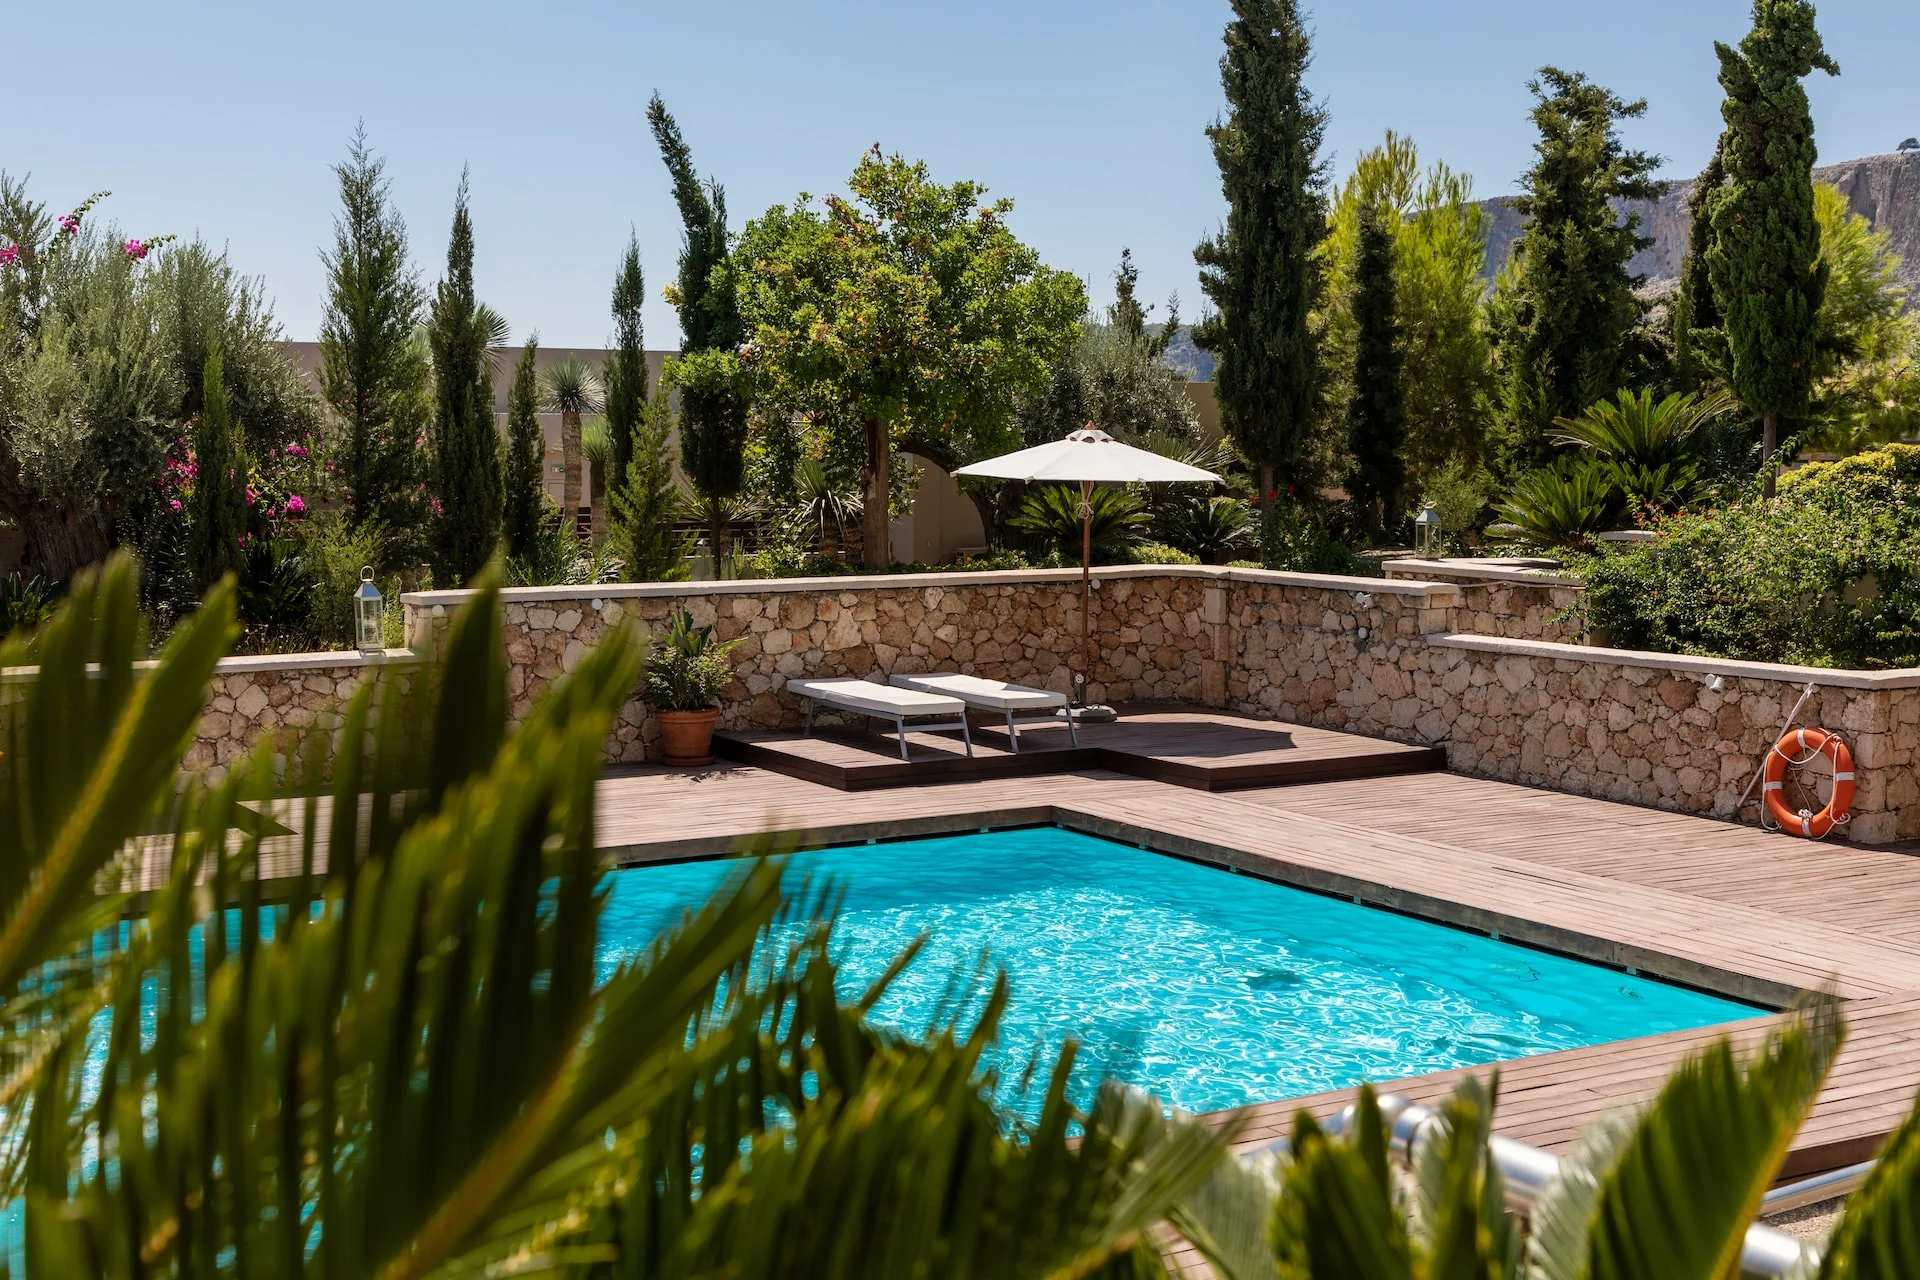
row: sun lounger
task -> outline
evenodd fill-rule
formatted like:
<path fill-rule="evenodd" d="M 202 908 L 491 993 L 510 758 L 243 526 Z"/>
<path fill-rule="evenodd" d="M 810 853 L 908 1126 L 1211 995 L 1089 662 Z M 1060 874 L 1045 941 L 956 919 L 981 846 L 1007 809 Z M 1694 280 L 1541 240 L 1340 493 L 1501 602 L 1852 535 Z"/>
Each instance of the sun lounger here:
<path fill-rule="evenodd" d="M 938 673 L 916 675 L 904 674 L 891 676 L 891 683 L 897 687 L 957 698 L 973 709 L 1004 715 L 1014 753 L 1020 751 L 1016 717 L 1055 719 L 1057 712 L 1069 706 L 1066 694 L 961 674 Z M 1077 747 L 1077 728 L 1070 710 L 1065 717 L 1073 746 Z"/>
<path fill-rule="evenodd" d="M 903 761 L 909 759 L 906 735 L 909 720 L 915 720 L 914 729 L 931 731 L 960 730 L 970 758 L 973 754 L 965 703 L 958 696 L 942 695 L 848 678 L 786 681 L 786 689 L 804 699 L 805 732 L 810 735 L 815 705 L 893 722 Z M 928 717 L 946 717 L 933 723 L 918 723 Z"/>

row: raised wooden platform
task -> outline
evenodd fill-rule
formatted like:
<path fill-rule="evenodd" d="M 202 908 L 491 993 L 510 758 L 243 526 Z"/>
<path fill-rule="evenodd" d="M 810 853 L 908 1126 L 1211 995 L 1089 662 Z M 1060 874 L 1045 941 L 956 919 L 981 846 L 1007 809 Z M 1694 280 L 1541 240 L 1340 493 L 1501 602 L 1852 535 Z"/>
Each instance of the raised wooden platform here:
<path fill-rule="evenodd" d="M 1385 776 L 1445 769 L 1444 750 L 1310 727 L 1186 709 L 1124 707 L 1117 722 L 1080 725 L 1080 746 L 1074 747 L 1064 724 L 1028 720 L 1020 729 L 1020 752 L 1013 752 L 1005 728 L 977 723 L 973 730 L 974 754 L 969 758 L 957 733 L 908 733 L 909 760 L 899 759 L 898 739 L 889 732 L 829 728 L 810 736 L 791 733 L 716 733 L 715 753 L 727 759 L 845 791 L 1044 775 L 1099 769 L 1205 791 Z"/>

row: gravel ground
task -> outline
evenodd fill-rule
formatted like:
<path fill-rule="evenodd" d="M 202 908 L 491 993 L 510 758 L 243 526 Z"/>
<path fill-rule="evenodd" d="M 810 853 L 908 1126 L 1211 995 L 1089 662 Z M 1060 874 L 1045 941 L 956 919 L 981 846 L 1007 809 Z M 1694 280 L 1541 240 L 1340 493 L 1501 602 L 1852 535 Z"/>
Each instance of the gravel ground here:
<path fill-rule="evenodd" d="M 1783 1214 L 1762 1219 L 1766 1224 L 1802 1240 L 1819 1241 L 1827 1237 L 1843 1204 L 1842 1198 L 1805 1206 Z"/>

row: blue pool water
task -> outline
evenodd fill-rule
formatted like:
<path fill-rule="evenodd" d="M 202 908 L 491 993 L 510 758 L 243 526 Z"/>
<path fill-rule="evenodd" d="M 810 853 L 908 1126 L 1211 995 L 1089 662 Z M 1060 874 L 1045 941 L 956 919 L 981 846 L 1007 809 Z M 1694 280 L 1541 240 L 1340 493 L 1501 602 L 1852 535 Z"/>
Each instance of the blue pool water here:
<path fill-rule="evenodd" d="M 1084 1044 L 1076 1084 L 1114 1074 L 1183 1109 L 1204 1111 L 1754 1016 L 1749 1005 L 1052 827 L 819 850 L 792 856 L 787 875 L 843 886 L 846 900 L 836 934 L 846 996 L 856 995 L 922 930 L 932 941 L 875 1010 L 878 1020 L 917 1036 L 941 1006 L 957 970 L 972 972 L 983 952 L 1011 976 L 1011 1002 L 1003 1024 L 1003 1063 L 1017 1069 L 1039 1047 L 1050 1057 L 1070 1034 Z M 739 868 L 728 861 L 636 868 L 615 874 L 601 933 L 601 962 L 607 968 L 635 953 Z"/>

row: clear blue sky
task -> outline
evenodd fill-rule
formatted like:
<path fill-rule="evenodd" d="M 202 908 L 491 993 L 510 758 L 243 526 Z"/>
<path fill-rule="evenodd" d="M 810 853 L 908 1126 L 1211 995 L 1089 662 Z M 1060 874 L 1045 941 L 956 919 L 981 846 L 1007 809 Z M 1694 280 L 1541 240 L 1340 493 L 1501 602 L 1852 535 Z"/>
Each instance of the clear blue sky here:
<path fill-rule="evenodd" d="M 600 345 L 607 337 L 610 277 L 630 225 L 639 232 L 649 279 L 648 345 L 676 345 L 674 313 L 659 297 L 677 250 L 678 227 L 643 108 L 656 87 L 676 114 L 702 168 L 725 182 L 735 223 L 800 190 L 833 191 L 871 143 L 928 161 L 938 178 L 974 177 L 1017 202 L 1013 226 L 1054 265 L 1080 273 L 1103 304 L 1121 245 L 1132 246 L 1148 297 L 1179 289 L 1189 318 L 1200 308 L 1190 249 L 1224 209 L 1202 129 L 1222 107 L 1216 64 L 1228 8 L 1218 0 L 1059 0 L 599 3 L 123 3 L 8 5 L 7 99 L 12 104 L 0 164 L 60 209 L 102 186 L 115 192 L 103 211 L 132 234 L 200 233 L 265 281 L 291 338 L 312 338 L 320 316 L 321 266 L 335 200 L 331 171 L 357 118 L 385 156 L 427 280 L 439 275 L 458 173 L 471 164 L 481 296 L 551 344 Z M 1530 156 L 1525 78 L 1545 62 L 1585 71 L 1619 93 L 1650 99 L 1649 117 L 1627 129 L 1630 143 L 1662 153 L 1675 176 L 1696 171 L 1719 128 L 1712 40 L 1740 37 L 1750 8 L 1740 0 L 1619 0 L 1590 6 L 1539 0 L 1326 0 L 1311 11 L 1317 51 L 1310 84 L 1333 113 L 1327 142 L 1337 175 L 1389 127 L 1473 175 L 1480 195 L 1506 194 Z M 1844 76 L 1811 84 L 1823 160 L 1881 152 L 1920 132 L 1920 5 L 1910 0 L 1828 0 L 1819 24 Z"/>

